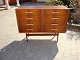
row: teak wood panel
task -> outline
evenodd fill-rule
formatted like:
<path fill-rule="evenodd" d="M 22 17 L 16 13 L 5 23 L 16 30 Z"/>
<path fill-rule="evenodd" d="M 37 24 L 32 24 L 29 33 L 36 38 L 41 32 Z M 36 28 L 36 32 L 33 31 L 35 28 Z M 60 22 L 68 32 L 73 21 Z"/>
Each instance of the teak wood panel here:
<path fill-rule="evenodd" d="M 43 26 L 44 28 L 47 27 L 54 27 L 52 28 L 56 27 L 60 27 L 64 25 L 65 27 L 67 22 L 61 21 L 63 22 L 44 22 Z"/>
<path fill-rule="evenodd" d="M 58 33 L 65 33 L 66 31 L 66 27 L 62 26 L 64 27 L 54 28 L 47 28 L 43 29 L 43 32 L 47 32 Z"/>
<path fill-rule="evenodd" d="M 58 16 L 62 15 L 65 16 L 69 14 L 69 11 L 64 9 L 45 9 L 43 10 L 44 14 L 44 15 L 49 16 Z"/>
<path fill-rule="evenodd" d="M 43 32 L 57 32 L 60 33 L 58 32 L 62 33 L 66 32 L 66 30 L 67 20 L 66 22 L 62 21 L 63 22 L 44 22 L 43 28 Z"/>
<path fill-rule="evenodd" d="M 31 9 L 33 8 L 28 9 L 27 7 L 27 9 L 23 8 L 24 9 L 20 8 L 22 9 L 18 8 L 20 9 L 16 9 L 16 13 L 18 24 L 19 31 L 20 33 L 33 32 L 49 32 L 58 33 L 62 33 L 66 32 L 66 27 L 69 14 L 69 10 L 67 9 L 59 9 L 61 8 L 57 9 L 49 9 L 51 8 L 45 9 L 47 8 L 43 9 L 43 7 L 41 10 L 41 6 L 39 10 L 39 8 L 37 9 L 38 8 L 34 9 L 35 8 Z"/>
<path fill-rule="evenodd" d="M 42 30 L 41 26 L 42 25 L 37 22 L 32 22 L 34 23 L 30 22 L 32 23 L 22 22 L 18 22 L 19 33 L 20 32 L 41 32 L 41 28 Z"/>
<path fill-rule="evenodd" d="M 43 17 L 43 22 L 59 22 L 62 21 L 60 22 L 64 21 L 64 22 L 68 20 L 68 16 L 50 16 L 43 14 L 44 18 Z"/>
<path fill-rule="evenodd" d="M 31 22 L 37 22 L 42 20 L 42 10 L 37 10 L 31 9 L 25 10 L 27 9 L 20 9 L 22 10 L 18 9 L 20 10 L 16 10 L 16 13 L 18 22 L 22 21 L 25 22 L 23 21 L 28 22 L 30 21 Z"/>

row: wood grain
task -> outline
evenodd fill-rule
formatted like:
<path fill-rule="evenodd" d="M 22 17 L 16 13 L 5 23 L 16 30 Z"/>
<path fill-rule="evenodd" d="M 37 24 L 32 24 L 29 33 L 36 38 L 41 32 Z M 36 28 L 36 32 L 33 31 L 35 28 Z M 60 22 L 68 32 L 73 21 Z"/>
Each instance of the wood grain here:
<path fill-rule="evenodd" d="M 28 33 L 35 32 L 45 32 L 58 33 L 62 33 L 66 32 L 66 28 L 69 15 L 69 9 L 63 6 L 52 6 L 54 7 L 50 6 L 33 6 L 35 7 L 31 6 L 27 6 L 25 7 L 20 7 L 16 9 L 16 15 L 18 26 L 19 32 L 22 33 L 26 33 L 30 32 Z"/>

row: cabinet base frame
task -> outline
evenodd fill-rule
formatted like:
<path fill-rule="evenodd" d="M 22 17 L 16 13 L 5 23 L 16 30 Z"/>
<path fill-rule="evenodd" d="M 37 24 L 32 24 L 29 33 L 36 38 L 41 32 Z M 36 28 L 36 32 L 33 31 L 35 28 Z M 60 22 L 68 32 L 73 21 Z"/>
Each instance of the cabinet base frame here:
<path fill-rule="evenodd" d="M 45 34 L 41 34 L 35 33 L 26 33 L 26 40 L 28 43 L 28 36 L 54 36 L 52 39 L 56 36 L 57 36 L 57 43 L 58 41 L 59 33 L 52 33 L 48 34 L 50 33 Z"/>

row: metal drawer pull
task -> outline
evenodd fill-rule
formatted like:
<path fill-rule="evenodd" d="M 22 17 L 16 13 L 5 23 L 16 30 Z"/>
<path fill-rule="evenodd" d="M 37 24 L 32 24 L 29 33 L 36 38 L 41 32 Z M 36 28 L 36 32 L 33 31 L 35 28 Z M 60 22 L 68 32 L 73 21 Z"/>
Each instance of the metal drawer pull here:
<path fill-rule="evenodd" d="M 57 25 L 59 24 L 51 24 L 52 26 Z"/>
<path fill-rule="evenodd" d="M 52 31 L 55 30 L 59 30 L 57 29 L 51 29 Z"/>
<path fill-rule="evenodd" d="M 59 14 L 61 12 L 51 12 L 54 14 Z"/>
<path fill-rule="evenodd" d="M 27 13 L 34 13 L 32 12 L 24 12 Z"/>
<path fill-rule="evenodd" d="M 33 29 L 26 29 L 29 30 L 35 30 Z"/>
<path fill-rule="evenodd" d="M 60 19 L 58 18 L 51 18 L 54 19 Z"/>
<path fill-rule="evenodd" d="M 34 19 L 32 18 L 25 18 L 28 19 Z"/>
<path fill-rule="evenodd" d="M 25 24 L 28 25 L 34 25 L 32 24 Z"/>

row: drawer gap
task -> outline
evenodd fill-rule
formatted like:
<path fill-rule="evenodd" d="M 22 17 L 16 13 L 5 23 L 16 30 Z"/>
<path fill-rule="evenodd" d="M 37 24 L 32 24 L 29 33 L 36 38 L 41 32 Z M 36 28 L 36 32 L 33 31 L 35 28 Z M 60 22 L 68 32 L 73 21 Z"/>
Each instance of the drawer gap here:
<path fill-rule="evenodd" d="M 33 31 L 35 29 L 26 29 L 29 31 Z"/>
<path fill-rule="evenodd" d="M 51 31 L 58 30 L 57 28 L 52 28 Z"/>

